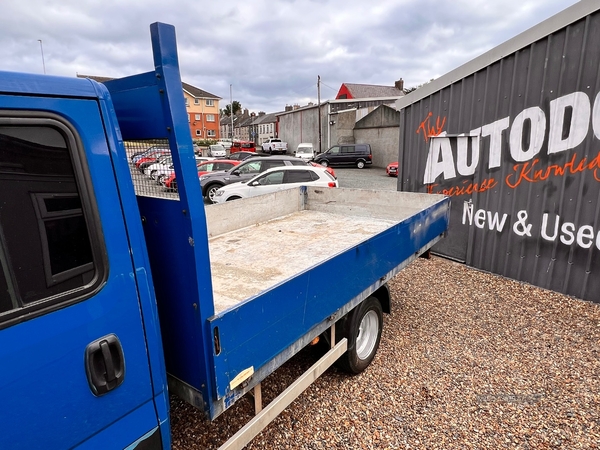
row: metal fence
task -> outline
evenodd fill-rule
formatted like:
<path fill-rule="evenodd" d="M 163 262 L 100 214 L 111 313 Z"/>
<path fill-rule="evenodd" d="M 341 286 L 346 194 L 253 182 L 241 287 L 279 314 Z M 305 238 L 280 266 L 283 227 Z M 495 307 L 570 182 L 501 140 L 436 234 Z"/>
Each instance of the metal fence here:
<path fill-rule="evenodd" d="M 177 200 L 179 197 L 176 187 L 176 178 L 173 177 L 174 171 L 173 165 L 171 159 L 168 140 L 164 139 L 159 140 L 125 141 L 125 146 L 131 175 L 135 190 L 136 195 L 140 196 L 165 198 Z"/>

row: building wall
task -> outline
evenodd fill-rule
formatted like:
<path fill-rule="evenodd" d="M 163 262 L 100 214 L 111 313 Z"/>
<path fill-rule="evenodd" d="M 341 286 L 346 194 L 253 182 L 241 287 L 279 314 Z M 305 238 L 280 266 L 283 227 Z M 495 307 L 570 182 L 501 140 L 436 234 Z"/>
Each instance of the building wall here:
<path fill-rule="evenodd" d="M 309 108 L 296 110 L 296 111 L 278 116 L 279 122 L 280 138 L 284 141 L 288 143 L 288 153 L 292 154 L 300 143 L 312 143 L 316 149 L 318 146 L 318 109 L 316 106 Z"/>
<path fill-rule="evenodd" d="M 210 99 L 196 98 L 184 91 L 184 95 L 192 139 L 218 139 L 220 135 L 219 128 L 219 101 L 216 99 Z M 212 100 L 213 106 L 207 106 L 207 100 Z M 215 120 L 207 120 L 212 117 Z"/>
<path fill-rule="evenodd" d="M 373 166 L 378 167 L 385 167 L 391 162 L 398 161 L 399 135 L 399 125 L 400 113 L 392 108 L 383 105 L 356 123 L 354 134 L 356 143 L 367 143 L 371 145 L 373 157 Z"/>
<path fill-rule="evenodd" d="M 600 51 L 600 11 L 596 11 L 533 41 L 526 42 L 515 51 L 496 50 L 500 58 L 401 108 L 399 152 L 400 158 L 399 188 L 409 191 L 443 193 L 452 197 L 449 235 L 434 249 L 439 253 L 480 269 L 595 302 L 600 302 L 600 129 Z M 580 2 L 569 9 L 567 17 L 592 3 Z M 562 19 L 554 17 L 552 24 Z"/>
<path fill-rule="evenodd" d="M 384 167 L 392 161 L 397 161 L 398 157 L 399 113 L 390 107 L 368 108 L 373 113 L 363 116 L 362 110 L 351 109 L 336 113 L 329 114 L 329 105 L 325 104 L 321 106 L 321 150 L 326 151 L 329 147 L 344 143 L 367 143 L 371 145 L 373 154 L 373 166 L 378 167 Z M 279 120 L 282 139 L 287 142 L 291 153 L 302 142 L 312 143 L 317 151 L 319 147 L 318 120 L 318 106 L 304 108 L 278 116 Z M 357 121 L 358 116 L 363 118 Z"/>

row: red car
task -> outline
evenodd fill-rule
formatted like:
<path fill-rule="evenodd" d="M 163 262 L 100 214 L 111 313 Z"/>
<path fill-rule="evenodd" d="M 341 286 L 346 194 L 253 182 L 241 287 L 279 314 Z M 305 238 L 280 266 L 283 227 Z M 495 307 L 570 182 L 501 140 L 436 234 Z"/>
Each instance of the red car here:
<path fill-rule="evenodd" d="M 200 176 L 210 172 L 220 171 L 224 171 L 228 170 L 234 166 L 238 165 L 242 161 L 232 160 L 216 160 L 211 160 L 202 162 L 197 164 L 198 176 Z M 162 182 L 163 186 L 168 189 L 177 190 L 177 185 L 175 173 L 174 171 L 170 176 L 165 178 Z"/>
<path fill-rule="evenodd" d="M 309 164 L 315 167 L 325 168 L 333 177 L 337 179 L 337 178 L 333 169 L 329 166 L 323 166 L 320 164 L 310 161 L 309 160 Z"/>
<path fill-rule="evenodd" d="M 139 170 L 143 172 L 143 169 L 148 165 L 157 162 L 161 157 L 170 155 L 171 151 L 168 149 L 157 149 L 141 157 L 134 162 L 135 166 Z"/>
<path fill-rule="evenodd" d="M 388 176 L 397 177 L 398 175 L 398 162 L 393 162 L 389 164 L 388 164 L 386 168 L 386 172 Z"/>

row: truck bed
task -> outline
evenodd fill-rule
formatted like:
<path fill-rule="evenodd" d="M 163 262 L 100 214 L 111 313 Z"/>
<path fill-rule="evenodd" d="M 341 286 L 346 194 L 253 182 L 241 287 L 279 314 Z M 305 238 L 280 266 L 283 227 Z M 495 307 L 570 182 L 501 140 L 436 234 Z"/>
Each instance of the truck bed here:
<path fill-rule="evenodd" d="M 215 313 L 218 314 L 341 253 L 373 237 L 421 210 L 429 203 L 439 200 L 437 196 L 424 196 L 396 192 L 350 189 L 339 189 L 332 191 L 325 189 L 317 189 L 301 195 L 299 188 L 239 202 L 207 206 L 207 221 L 209 229 L 209 243 Z M 290 209 L 290 205 L 296 205 L 295 211 Z M 274 216 L 268 220 L 263 219 L 269 215 Z M 282 211 L 281 205 L 288 205 Z M 322 280 L 327 283 L 336 280 Z"/>
<path fill-rule="evenodd" d="M 389 220 L 348 216 L 305 210 L 214 237 L 209 240 L 215 313 L 221 312 L 235 305 L 244 299 L 252 297 L 267 289 L 332 257 L 386 229 L 395 223 Z"/>

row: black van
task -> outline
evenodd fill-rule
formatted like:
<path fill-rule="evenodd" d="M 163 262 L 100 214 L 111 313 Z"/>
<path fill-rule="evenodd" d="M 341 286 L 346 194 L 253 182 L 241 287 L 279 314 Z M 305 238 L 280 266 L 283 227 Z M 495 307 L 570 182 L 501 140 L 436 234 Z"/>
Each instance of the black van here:
<path fill-rule="evenodd" d="M 361 169 L 368 165 L 372 164 L 372 156 L 370 144 L 340 144 L 332 147 L 323 153 L 316 156 L 313 161 L 324 166 L 335 165 L 355 165 Z"/>

